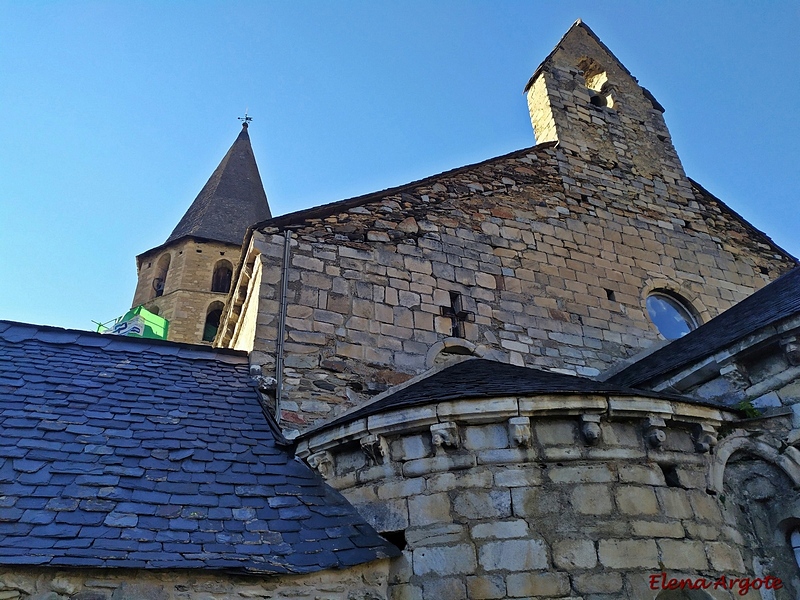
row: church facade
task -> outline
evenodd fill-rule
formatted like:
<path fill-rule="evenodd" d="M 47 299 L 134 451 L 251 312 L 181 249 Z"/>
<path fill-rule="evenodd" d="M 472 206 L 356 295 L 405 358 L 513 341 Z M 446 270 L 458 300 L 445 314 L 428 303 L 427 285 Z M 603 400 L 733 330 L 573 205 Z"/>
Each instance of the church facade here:
<path fill-rule="evenodd" d="M 685 174 L 672 144 L 661 105 L 580 20 L 565 35 L 524 87 L 537 145 L 395 188 L 271 218 L 244 122 L 242 133 L 167 242 L 137 257 L 139 279 L 134 300 L 170 319 L 172 344 L 153 341 L 102 343 L 95 337 L 0 324 L 0 340 L 35 346 L 13 356 L 67 352 L 38 346 L 74 344 L 86 350 L 75 359 L 103 367 L 74 381 L 52 381 L 25 368 L 6 376 L 5 429 L 40 442 L 35 456 L 7 448 L 0 472 L 9 517 L 0 519 L 0 600 L 82 600 L 262 598 L 436 599 L 559 598 L 564 600 L 794 598 L 800 594 L 800 341 L 800 273 L 795 259 Z M 127 385 L 129 362 L 160 365 L 159 375 Z M 106 466 L 77 483 L 88 442 Z M 56 511 L 54 499 L 18 505 L 25 492 L 77 499 Z M 78 419 L 88 396 L 100 398 L 96 425 Z M 110 424 L 112 414 L 124 415 L 135 443 Z M 49 438 L 102 435 L 106 440 L 58 439 L 69 446 L 47 447 Z M 55 410 L 35 399 L 58 393 Z M 14 547 L 29 548 L 22 559 L 12 559 Z M 69 452 L 71 467 L 53 467 Z M 70 536 L 86 551 L 70 549 Z M 42 394 L 22 393 L 41 384 Z"/>

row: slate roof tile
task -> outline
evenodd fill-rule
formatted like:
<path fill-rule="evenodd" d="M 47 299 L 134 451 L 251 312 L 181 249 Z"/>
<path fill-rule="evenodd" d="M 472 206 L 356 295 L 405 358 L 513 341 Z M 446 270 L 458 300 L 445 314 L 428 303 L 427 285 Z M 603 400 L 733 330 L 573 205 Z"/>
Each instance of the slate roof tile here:
<path fill-rule="evenodd" d="M 151 340 L 119 339 L 88 333 L 0 321 L 0 565 L 20 564 L 83 567 L 168 568 L 220 568 L 271 573 L 307 572 L 332 567 L 345 567 L 399 552 L 377 535 L 344 499 L 277 442 L 250 383 L 245 354 Z M 357 555 L 345 553 L 360 544 L 370 549 Z M 323 515 L 318 509 L 323 498 L 333 509 Z M 309 543 L 324 533 L 326 537 L 313 547 Z M 328 540 L 329 531 L 343 533 Z"/>
<path fill-rule="evenodd" d="M 356 419 L 390 410 L 432 404 L 448 400 L 541 394 L 609 394 L 625 396 L 644 396 L 673 399 L 678 396 L 637 389 L 611 383 L 600 382 L 592 379 L 512 365 L 484 359 L 469 359 L 444 369 L 388 395 L 321 425 L 301 435 L 300 439 L 352 421 Z M 687 398 L 680 398 L 684 401 L 711 405 L 715 403 L 697 401 Z"/>

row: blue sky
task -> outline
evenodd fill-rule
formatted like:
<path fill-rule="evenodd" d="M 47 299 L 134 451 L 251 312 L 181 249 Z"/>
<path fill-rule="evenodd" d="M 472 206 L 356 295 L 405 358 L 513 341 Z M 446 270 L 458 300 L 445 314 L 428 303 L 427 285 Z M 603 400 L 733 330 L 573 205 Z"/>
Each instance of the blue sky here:
<path fill-rule="evenodd" d="M 665 117 L 686 172 L 794 255 L 800 257 L 800 120 L 796 117 L 800 93 L 800 4 L 794 1 L 660 2 L 629 1 L 607 2 L 421 1 L 413 2 L 208 2 L 12 2 L 0 0 L 0 257 L 0 318 L 83 329 L 123 314 L 130 305 L 136 280 L 134 255 L 164 242 L 239 132 L 238 119 L 247 108 L 254 119 L 249 132 L 274 215 L 386 188 L 532 145 L 534 141 L 522 90 L 530 75 L 576 18 L 582 18 L 666 109 Z"/>

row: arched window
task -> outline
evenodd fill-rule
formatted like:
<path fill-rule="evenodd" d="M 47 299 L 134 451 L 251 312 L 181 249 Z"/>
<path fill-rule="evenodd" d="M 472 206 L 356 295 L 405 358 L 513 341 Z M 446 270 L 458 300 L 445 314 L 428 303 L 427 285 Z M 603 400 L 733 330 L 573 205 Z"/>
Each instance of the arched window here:
<path fill-rule="evenodd" d="M 209 342 L 213 341 L 217 333 L 224 305 L 220 302 L 214 302 L 208 307 L 203 332 L 202 341 Z"/>
<path fill-rule="evenodd" d="M 169 265 L 170 267 L 171 256 L 167 253 L 160 257 L 157 264 L 155 276 L 152 282 L 153 293 L 153 297 L 159 297 L 163 295 L 165 287 Z"/>
<path fill-rule="evenodd" d="M 231 262 L 225 260 L 220 260 L 215 265 L 212 279 L 211 292 L 228 292 L 231 284 L 233 271 Z"/>
<path fill-rule="evenodd" d="M 587 57 L 583 57 L 578 63 L 578 67 L 583 73 L 587 88 L 590 92 L 590 102 L 593 106 L 614 108 L 614 99 L 612 95 L 613 87 L 609 81 L 607 73 L 603 67 L 598 62 L 591 58 Z"/>
<path fill-rule="evenodd" d="M 789 538 L 790 544 L 792 548 L 797 565 L 800 566 L 800 529 L 796 529 L 790 534 Z"/>
<path fill-rule="evenodd" d="M 663 337 L 669 340 L 677 339 L 697 328 L 698 322 L 693 313 L 688 302 L 679 296 L 667 290 L 656 290 L 649 295 L 646 300 L 646 306 L 649 317 Z"/>

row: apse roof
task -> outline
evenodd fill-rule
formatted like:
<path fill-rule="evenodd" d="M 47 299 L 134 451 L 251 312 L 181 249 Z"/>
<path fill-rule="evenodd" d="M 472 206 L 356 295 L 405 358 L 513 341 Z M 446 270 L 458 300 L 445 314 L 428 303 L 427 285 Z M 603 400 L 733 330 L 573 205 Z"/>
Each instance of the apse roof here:
<path fill-rule="evenodd" d="M 196 568 L 273 573 L 298 573 L 351 566 L 399 552 L 377 535 L 346 500 L 291 454 L 275 425 L 264 414 L 248 374 L 248 360 L 244 353 L 154 340 L 138 339 L 0 321 L 0 565 L 149 568 Z"/>
<path fill-rule="evenodd" d="M 800 266 L 785 274 L 700 327 L 634 363 L 608 379 L 607 383 L 626 386 L 638 386 L 696 362 L 763 328 L 800 312 Z"/>
<path fill-rule="evenodd" d="M 392 410 L 438 403 L 446 401 L 511 396 L 594 394 L 612 394 L 616 396 L 640 396 L 676 400 L 720 408 L 718 403 L 696 400 L 672 394 L 640 390 L 612 383 L 604 382 L 577 376 L 546 371 L 483 359 L 474 358 L 457 363 L 335 419 L 317 427 L 300 437 L 305 437 L 364 417 Z"/>
<path fill-rule="evenodd" d="M 253 224 L 270 218 L 271 214 L 250 141 L 247 123 L 244 123 L 241 132 L 227 153 L 165 243 L 172 242 L 184 237 L 194 237 L 241 245 L 247 229 Z"/>

